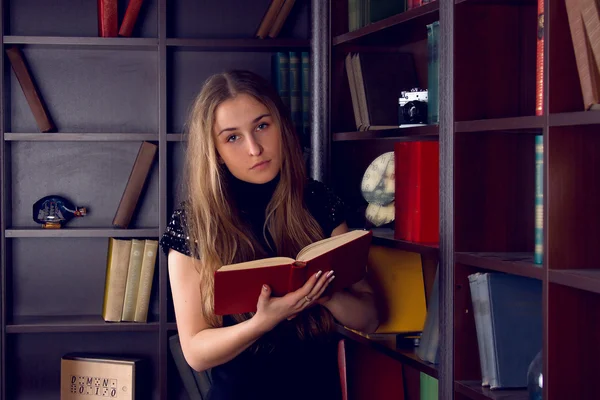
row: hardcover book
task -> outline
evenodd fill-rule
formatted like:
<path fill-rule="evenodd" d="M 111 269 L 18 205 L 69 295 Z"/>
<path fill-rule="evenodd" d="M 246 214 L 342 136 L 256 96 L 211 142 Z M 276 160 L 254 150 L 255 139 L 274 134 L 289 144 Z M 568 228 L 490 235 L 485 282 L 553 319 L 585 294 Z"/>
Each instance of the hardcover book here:
<path fill-rule="evenodd" d="M 275 257 L 227 265 L 223 266 L 216 271 L 214 277 L 214 308 L 217 315 L 239 314 L 249 312 L 255 312 L 262 285 L 267 284 L 271 289 L 271 296 L 283 296 L 302 287 L 309 278 L 320 270 L 324 273 L 333 270 L 336 278 L 328 285 L 327 292 L 341 290 L 359 281 L 365 277 L 368 258 L 372 235 L 372 231 L 355 230 L 318 241 L 307 246 L 300 251 L 295 259 L 287 257 Z"/>

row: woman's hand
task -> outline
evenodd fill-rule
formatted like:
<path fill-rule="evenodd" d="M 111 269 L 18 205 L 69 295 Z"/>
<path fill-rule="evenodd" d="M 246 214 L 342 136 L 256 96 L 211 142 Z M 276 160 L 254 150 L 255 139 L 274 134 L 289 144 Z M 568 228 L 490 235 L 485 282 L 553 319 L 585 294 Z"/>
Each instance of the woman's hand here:
<path fill-rule="evenodd" d="M 264 285 L 258 300 L 257 307 L 257 311 L 253 318 L 263 328 L 265 332 L 271 330 L 284 319 L 290 319 L 309 306 L 322 295 L 328 285 L 334 278 L 333 271 L 323 274 L 319 271 L 308 279 L 306 283 L 301 288 L 282 297 L 270 297 L 271 293 L 271 289 L 266 285 Z"/>

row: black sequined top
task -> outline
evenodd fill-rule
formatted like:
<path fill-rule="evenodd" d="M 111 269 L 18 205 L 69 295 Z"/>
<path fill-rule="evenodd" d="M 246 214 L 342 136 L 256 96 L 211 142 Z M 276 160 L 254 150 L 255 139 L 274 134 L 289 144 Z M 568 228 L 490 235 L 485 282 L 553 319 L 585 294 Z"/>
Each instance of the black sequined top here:
<path fill-rule="evenodd" d="M 339 375 L 337 363 L 337 344 L 334 340 L 299 339 L 296 330 L 296 323 L 306 323 L 308 317 L 319 306 L 315 306 L 312 310 L 303 312 L 303 317 L 281 323 L 273 330 L 259 339 L 254 345 L 227 363 L 215 367 L 211 369 L 212 382 L 209 400 L 258 399 L 264 400 L 277 399 L 294 399 L 336 400 L 341 398 Z M 276 256 L 267 243 L 271 236 L 264 239 L 262 233 L 266 207 L 278 182 L 278 178 L 264 185 L 251 184 L 238 180 L 229 174 L 228 185 L 228 192 L 243 221 L 247 224 L 266 250 L 268 256 Z M 344 205 L 338 196 L 322 183 L 309 178 L 305 187 L 304 202 L 306 207 L 320 225 L 327 238 L 345 219 Z M 186 218 L 183 206 L 174 211 L 160 242 L 162 249 L 166 254 L 171 249 L 192 257 L 188 244 L 189 237 L 186 231 Z M 232 318 L 224 315 L 223 322 L 224 326 L 235 324 Z"/>

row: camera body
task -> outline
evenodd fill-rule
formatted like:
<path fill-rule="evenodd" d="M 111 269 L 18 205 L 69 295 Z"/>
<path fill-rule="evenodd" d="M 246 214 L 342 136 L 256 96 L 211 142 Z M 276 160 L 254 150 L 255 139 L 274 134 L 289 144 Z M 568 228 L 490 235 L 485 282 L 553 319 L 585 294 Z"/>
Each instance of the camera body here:
<path fill-rule="evenodd" d="M 410 125 L 421 125 L 427 123 L 427 116 L 428 94 L 427 89 L 414 88 L 409 91 L 402 91 L 398 100 L 399 102 L 399 126 Z"/>

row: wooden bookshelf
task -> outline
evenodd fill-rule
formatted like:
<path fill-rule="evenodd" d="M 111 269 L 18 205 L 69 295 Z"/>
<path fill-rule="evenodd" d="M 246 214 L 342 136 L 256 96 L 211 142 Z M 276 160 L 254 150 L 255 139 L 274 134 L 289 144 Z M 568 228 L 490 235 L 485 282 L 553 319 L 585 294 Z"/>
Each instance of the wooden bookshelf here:
<path fill-rule="evenodd" d="M 34 316 L 22 317 L 17 318 L 6 326 L 7 333 L 57 333 L 80 332 L 159 332 L 159 323 L 153 316 L 149 316 L 147 323 L 119 323 L 105 322 L 99 315 L 83 316 L 70 316 L 42 316 L 38 317 Z"/>
<path fill-rule="evenodd" d="M 523 389 L 499 390 L 495 391 L 482 387 L 479 381 L 457 381 L 455 384 L 455 389 L 457 393 L 459 393 L 469 399 L 476 400 L 528 400 L 529 398 L 527 391 Z"/>

